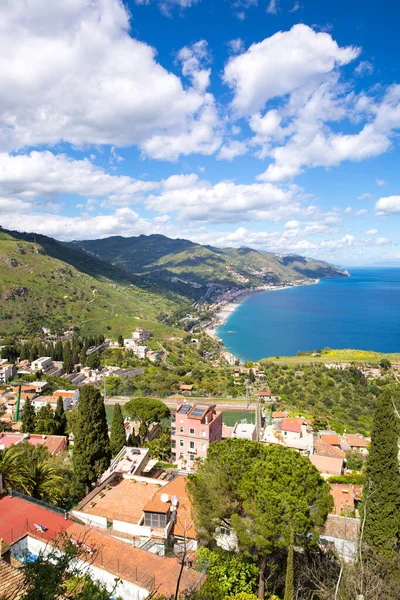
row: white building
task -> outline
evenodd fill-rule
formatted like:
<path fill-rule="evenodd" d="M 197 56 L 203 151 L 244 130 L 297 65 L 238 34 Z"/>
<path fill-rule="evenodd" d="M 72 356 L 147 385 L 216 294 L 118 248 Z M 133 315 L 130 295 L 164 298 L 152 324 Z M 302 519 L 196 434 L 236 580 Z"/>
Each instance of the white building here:
<path fill-rule="evenodd" d="M 53 362 L 51 358 L 52 357 L 41 357 L 31 362 L 31 367 L 32 371 L 42 371 L 44 372 L 48 370 L 53 366 Z"/>
<path fill-rule="evenodd" d="M 13 379 L 16 373 L 16 368 L 14 364 L 5 363 L 0 366 L 0 384 L 4 384 Z"/>
<path fill-rule="evenodd" d="M 256 425 L 254 424 L 240 423 L 236 423 L 233 429 L 231 438 L 236 438 L 252 440 L 256 440 Z"/>

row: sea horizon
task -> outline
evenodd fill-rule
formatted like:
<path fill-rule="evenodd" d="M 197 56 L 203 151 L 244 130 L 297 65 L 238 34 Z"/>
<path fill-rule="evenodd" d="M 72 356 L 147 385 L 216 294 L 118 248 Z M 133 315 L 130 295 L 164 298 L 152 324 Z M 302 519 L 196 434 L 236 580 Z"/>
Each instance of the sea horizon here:
<path fill-rule="evenodd" d="M 246 295 L 235 311 L 230 314 L 224 325 L 218 328 L 217 333 L 229 351 L 243 361 L 273 356 L 294 356 L 300 351 L 311 351 L 325 348 L 340 349 L 348 348 L 381 352 L 400 352 L 400 267 L 358 266 L 360 267 L 346 267 L 351 277 L 321 279 L 317 285 L 301 286 Z"/>

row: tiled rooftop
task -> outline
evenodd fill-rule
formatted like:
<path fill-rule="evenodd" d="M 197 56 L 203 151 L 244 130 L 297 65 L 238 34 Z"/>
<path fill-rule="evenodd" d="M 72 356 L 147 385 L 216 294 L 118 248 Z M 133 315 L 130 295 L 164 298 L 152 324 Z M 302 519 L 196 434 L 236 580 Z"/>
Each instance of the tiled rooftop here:
<path fill-rule="evenodd" d="M 330 444 L 325 443 L 318 440 L 314 442 L 314 453 L 320 456 L 339 458 L 344 459 L 346 455 L 344 451 Z"/>
<path fill-rule="evenodd" d="M 162 487 L 156 484 L 138 481 L 135 479 L 121 479 L 117 478 L 112 483 L 110 489 L 103 488 L 82 507 L 83 501 L 79 508 L 83 513 L 94 515 L 103 516 L 111 520 L 116 519 L 131 523 L 138 524 L 142 516 L 143 508 Z M 90 506 L 93 501 L 96 506 Z"/>
<path fill-rule="evenodd" d="M 21 600 L 26 591 L 24 587 L 24 574 L 21 570 L 0 559 L 0 598 L 7 600 Z"/>

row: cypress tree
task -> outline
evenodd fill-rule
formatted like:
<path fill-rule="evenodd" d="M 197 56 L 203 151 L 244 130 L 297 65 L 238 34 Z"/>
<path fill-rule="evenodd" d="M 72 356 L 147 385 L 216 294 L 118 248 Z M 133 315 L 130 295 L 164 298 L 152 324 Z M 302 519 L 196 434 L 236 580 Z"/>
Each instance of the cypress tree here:
<path fill-rule="evenodd" d="M 60 395 L 57 400 L 57 403 L 54 416 L 56 424 L 56 435 L 66 435 L 66 417 L 63 404 L 63 400 Z"/>
<path fill-rule="evenodd" d="M 116 456 L 126 443 L 126 435 L 121 407 L 118 403 L 114 407 L 113 414 L 110 437 L 110 444 L 112 456 Z"/>
<path fill-rule="evenodd" d="M 295 600 L 294 577 L 294 536 L 292 531 L 291 537 L 287 560 L 284 600 Z"/>
<path fill-rule="evenodd" d="M 75 475 L 78 481 L 89 487 L 110 464 L 111 454 L 105 408 L 103 400 L 99 390 L 89 385 L 84 385 L 81 390 L 77 412 L 77 418 L 73 430 L 74 435 L 73 466 Z"/>
<path fill-rule="evenodd" d="M 374 416 L 370 448 L 366 463 L 366 482 L 363 492 L 363 517 L 365 521 L 362 541 L 369 548 L 383 555 L 395 549 L 400 537 L 400 479 L 398 459 L 398 447 L 399 423 L 393 407 L 392 391 L 389 387 L 379 395 Z"/>
<path fill-rule="evenodd" d="M 22 423 L 21 431 L 24 433 L 34 433 L 36 426 L 36 418 L 35 411 L 30 398 L 27 398 L 24 405 Z"/>
<path fill-rule="evenodd" d="M 63 348 L 63 368 L 65 373 L 67 374 L 72 373 L 74 365 L 74 364 L 71 351 L 70 346 L 67 342 Z"/>

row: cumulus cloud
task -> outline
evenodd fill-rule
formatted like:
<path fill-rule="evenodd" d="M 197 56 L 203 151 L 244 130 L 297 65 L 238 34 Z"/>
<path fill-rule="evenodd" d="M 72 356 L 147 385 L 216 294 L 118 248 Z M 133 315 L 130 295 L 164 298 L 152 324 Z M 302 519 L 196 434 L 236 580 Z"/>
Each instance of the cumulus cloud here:
<path fill-rule="evenodd" d="M 268 100 L 278 96 L 283 96 L 308 83 L 316 83 L 338 66 L 347 64 L 356 58 L 359 53 L 359 49 L 354 47 L 339 47 L 329 34 L 316 32 L 306 25 L 299 24 L 292 27 L 290 31 L 277 33 L 259 43 L 252 44 L 246 52 L 230 59 L 225 68 L 223 78 L 233 91 L 232 108 L 240 115 L 253 114 L 264 108 Z M 288 52 L 287 48 L 295 48 L 294 52 Z"/>
<path fill-rule="evenodd" d="M 204 85 L 184 86 L 180 78 L 165 69 L 157 62 L 155 50 L 150 46 L 131 37 L 128 11 L 120 0 L 75 0 L 71 2 L 56 0 L 49 6 L 48 0 L 17 0 L 0 4 L 0 116 L 0 150 L 7 151 L 44 144 L 53 145 L 63 141 L 78 146 L 89 144 L 107 144 L 118 146 L 138 144 L 146 154 L 168 159 L 193 151 L 210 153 L 215 146 L 215 131 L 217 116 L 212 96 L 204 91 Z M 168 141 L 165 151 L 159 151 L 158 135 Z"/>
<path fill-rule="evenodd" d="M 378 229 L 370 229 L 366 231 L 366 235 L 374 235 L 378 234 Z"/>
<path fill-rule="evenodd" d="M 144 193 L 155 188 L 157 184 L 153 182 L 148 182 L 125 176 L 110 175 L 87 159 L 81 160 L 75 160 L 63 154 L 56 155 L 48 151 L 33 151 L 28 154 L 16 155 L 10 155 L 6 153 L 0 153 L 0 195 L 33 199 L 39 197 L 50 197 L 65 194 L 73 194 L 84 197 L 94 196 L 99 197 L 111 196 L 115 199 L 121 198 L 132 203 L 136 198 L 141 198 Z"/>
<path fill-rule="evenodd" d="M 395 215 L 400 214 L 400 196 L 390 196 L 386 197 L 381 197 L 376 203 L 377 214 L 382 216 L 389 215 Z"/>
<path fill-rule="evenodd" d="M 177 8 L 182 9 L 186 9 L 191 7 L 201 1 L 199 0 L 155 0 L 155 3 L 157 3 L 161 12 L 167 16 L 171 16 L 174 9 Z M 153 0 L 135 0 L 136 5 L 149 5 Z"/>
<path fill-rule="evenodd" d="M 246 142 L 234 141 L 229 142 L 222 146 L 217 156 L 217 160 L 224 160 L 231 161 L 235 158 L 242 155 L 246 154 L 248 149 Z"/>
<path fill-rule="evenodd" d="M 228 46 L 232 54 L 235 54 L 240 53 L 244 51 L 244 43 L 242 39 L 240 38 L 236 38 L 234 39 L 233 39 L 228 42 Z"/>
<path fill-rule="evenodd" d="M 267 13 L 270 14 L 277 15 L 278 13 L 278 4 L 277 0 L 270 0 L 266 10 Z"/>
<path fill-rule="evenodd" d="M 366 209 L 362 209 L 358 210 L 355 214 L 357 216 L 365 216 L 368 212 L 368 210 Z"/>
<path fill-rule="evenodd" d="M 359 200 L 369 199 L 373 197 L 372 196 L 370 193 L 364 193 L 357 197 L 358 201 Z"/>
<path fill-rule="evenodd" d="M 376 179 L 376 184 L 380 187 L 385 186 L 387 182 L 385 180 L 381 179 Z"/>

